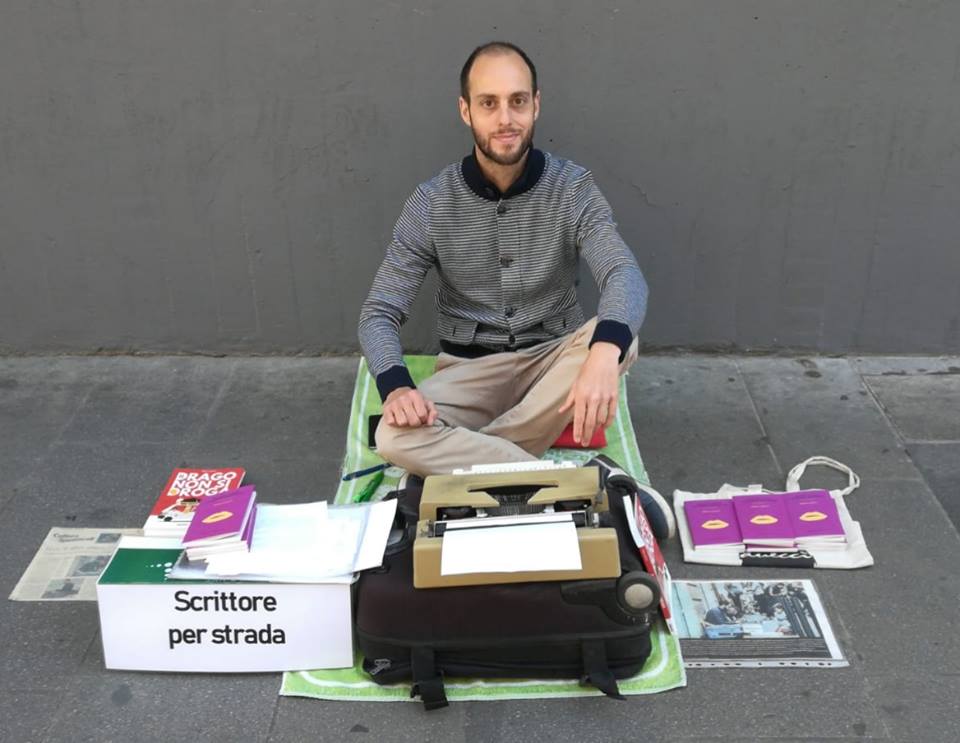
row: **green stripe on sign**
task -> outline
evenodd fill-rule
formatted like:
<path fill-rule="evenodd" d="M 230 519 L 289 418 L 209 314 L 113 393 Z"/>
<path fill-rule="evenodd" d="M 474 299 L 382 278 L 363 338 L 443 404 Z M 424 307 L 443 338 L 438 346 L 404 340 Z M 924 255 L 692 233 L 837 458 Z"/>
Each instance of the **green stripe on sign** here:
<path fill-rule="evenodd" d="M 161 584 L 166 582 L 166 574 L 176 562 L 182 551 L 178 549 L 126 549 L 120 548 L 116 553 L 99 580 L 99 584 Z"/>

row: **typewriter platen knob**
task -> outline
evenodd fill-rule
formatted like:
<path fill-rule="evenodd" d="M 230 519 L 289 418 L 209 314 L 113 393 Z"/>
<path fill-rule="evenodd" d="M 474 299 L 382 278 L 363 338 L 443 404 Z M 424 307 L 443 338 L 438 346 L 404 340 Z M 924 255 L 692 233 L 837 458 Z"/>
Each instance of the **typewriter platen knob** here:
<path fill-rule="evenodd" d="M 660 593 L 659 586 L 654 577 L 644 572 L 634 571 L 621 576 L 617 583 L 617 593 L 619 602 L 627 611 L 635 613 L 644 612 L 653 608 L 660 601 Z"/>

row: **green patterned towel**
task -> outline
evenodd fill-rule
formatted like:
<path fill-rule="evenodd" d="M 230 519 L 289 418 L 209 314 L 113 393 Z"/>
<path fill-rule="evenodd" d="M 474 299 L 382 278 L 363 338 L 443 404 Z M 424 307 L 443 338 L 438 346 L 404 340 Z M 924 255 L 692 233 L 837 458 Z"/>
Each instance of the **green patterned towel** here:
<path fill-rule="evenodd" d="M 332 700 L 410 701 L 410 684 L 377 685 L 361 670 L 359 656 L 353 668 L 284 673 L 280 694 Z M 444 682 L 448 700 L 496 700 L 534 698 L 556 698 L 602 695 L 599 691 L 570 680 L 505 680 L 449 679 Z M 659 622 L 651 633 L 652 652 L 643 670 L 635 677 L 619 682 L 621 693 L 631 695 L 656 693 L 686 685 L 686 677 L 677 639 Z M 367 418 L 381 411 L 381 401 L 365 362 L 361 359 L 353 396 L 346 451 L 341 472 L 348 473 L 382 464 L 383 460 L 367 447 Z M 607 446 L 602 450 L 639 481 L 650 484 L 639 452 L 627 405 L 625 380 L 621 378 L 617 420 L 607 431 Z M 436 356 L 406 356 L 405 361 L 415 382 L 419 383 L 433 372 Z M 351 503 L 370 478 L 361 477 L 347 482 L 340 481 L 334 503 Z M 573 460 L 582 463 L 598 454 L 596 450 L 565 450 L 549 450 L 544 458 Z M 374 497 L 376 501 L 395 487 L 403 470 L 391 467 L 386 470 L 385 476 Z"/>
<path fill-rule="evenodd" d="M 410 697 L 411 684 L 404 683 L 382 686 L 373 682 L 361 669 L 359 656 L 351 669 L 284 672 L 280 695 L 344 701 L 419 701 Z M 594 687 L 582 686 L 575 680 L 459 679 L 447 678 L 443 681 L 448 701 L 468 701 L 559 698 L 603 695 Z M 618 682 L 620 693 L 627 695 L 653 694 L 686 685 L 686 677 L 676 638 L 668 633 L 660 621 L 651 634 L 652 652 L 642 671 L 634 677 Z"/>

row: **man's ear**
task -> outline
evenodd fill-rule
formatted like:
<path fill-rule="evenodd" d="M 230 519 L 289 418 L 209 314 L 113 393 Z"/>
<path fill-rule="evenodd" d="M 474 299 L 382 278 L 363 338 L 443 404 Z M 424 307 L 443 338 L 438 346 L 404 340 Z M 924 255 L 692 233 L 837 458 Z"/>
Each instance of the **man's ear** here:
<path fill-rule="evenodd" d="M 536 121 L 539 116 L 540 108 L 540 91 L 538 90 L 534 97 L 534 120 Z"/>
<path fill-rule="evenodd" d="M 461 96 L 458 100 L 459 111 L 462 120 L 468 127 L 472 127 L 472 125 L 469 108 L 469 102 Z"/>

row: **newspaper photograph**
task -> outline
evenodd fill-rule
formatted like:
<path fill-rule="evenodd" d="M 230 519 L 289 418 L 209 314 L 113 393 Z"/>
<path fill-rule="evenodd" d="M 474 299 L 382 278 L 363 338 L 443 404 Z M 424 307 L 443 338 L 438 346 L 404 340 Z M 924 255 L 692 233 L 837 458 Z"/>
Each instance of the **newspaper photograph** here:
<path fill-rule="evenodd" d="M 672 609 L 685 665 L 689 668 L 732 667 L 843 667 L 848 665 L 839 646 L 812 580 L 713 581 L 694 581 L 674 580 L 672 586 Z"/>
<path fill-rule="evenodd" d="M 96 581 L 106 567 L 122 535 L 141 534 L 140 529 L 56 528 L 51 529 L 38 551 L 8 598 L 19 601 L 39 601 L 96 600 Z"/>

